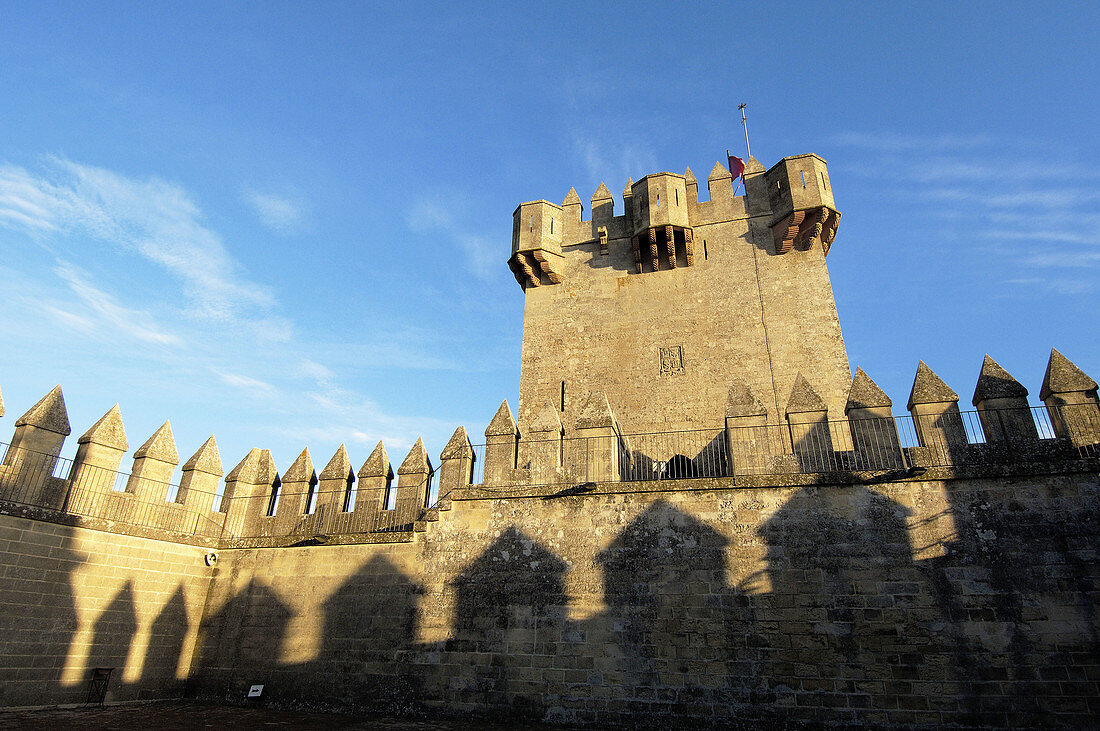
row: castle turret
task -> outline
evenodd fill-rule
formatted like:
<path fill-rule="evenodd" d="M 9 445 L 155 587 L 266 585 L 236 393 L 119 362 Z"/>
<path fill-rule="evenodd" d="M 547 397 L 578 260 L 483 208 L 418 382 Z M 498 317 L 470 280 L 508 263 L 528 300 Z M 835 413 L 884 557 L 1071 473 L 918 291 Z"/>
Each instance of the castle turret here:
<path fill-rule="evenodd" d="M 836 209 L 824 159 L 814 154 L 805 154 L 784 158 L 764 174 L 772 217 L 769 221 L 776 253 L 786 253 L 793 247 L 802 250 L 810 249 L 820 241 L 826 255 L 834 239 L 841 215 Z"/>
<path fill-rule="evenodd" d="M 632 243 L 638 273 L 663 269 L 675 269 L 678 265 L 689 266 L 694 263 L 693 236 L 688 210 L 687 179 L 682 175 L 666 172 L 646 176 L 631 185 L 632 218 L 634 227 Z"/>
<path fill-rule="evenodd" d="M 508 262 L 509 266 L 517 280 L 524 288 L 543 285 L 561 283 L 564 259 L 562 252 L 563 208 L 544 200 L 520 204 L 514 212 L 512 255 Z"/>

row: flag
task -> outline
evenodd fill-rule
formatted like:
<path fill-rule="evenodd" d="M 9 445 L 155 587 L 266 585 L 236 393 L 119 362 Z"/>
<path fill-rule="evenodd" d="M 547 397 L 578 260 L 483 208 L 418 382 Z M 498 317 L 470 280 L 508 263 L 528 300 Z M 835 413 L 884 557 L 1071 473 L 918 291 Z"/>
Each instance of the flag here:
<path fill-rule="evenodd" d="M 743 176 L 745 165 L 743 160 L 736 156 L 728 155 L 728 163 L 729 169 L 733 178 L 743 178 Z"/>

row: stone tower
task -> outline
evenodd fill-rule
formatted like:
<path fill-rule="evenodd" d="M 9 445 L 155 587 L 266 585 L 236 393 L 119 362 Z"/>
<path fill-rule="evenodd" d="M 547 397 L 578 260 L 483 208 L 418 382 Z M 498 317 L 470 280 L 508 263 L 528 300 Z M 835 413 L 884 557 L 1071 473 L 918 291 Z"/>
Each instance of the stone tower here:
<path fill-rule="evenodd" d="M 581 198 L 571 189 L 561 206 L 544 200 L 521 204 L 515 211 L 510 268 L 526 292 L 518 420 L 521 432 L 548 403 L 560 413 L 563 424 L 573 424 L 590 392 L 606 393 L 625 433 L 721 427 L 729 399 L 751 395 L 766 410 L 769 423 L 783 422 L 796 380 L 800 374 L 828 408 L 830 418 L 842 418 L 851 376 L 825 260 L 839 223 L 825 161 L 814 154 L 786 157 L 767 171 L 752 157 L 745 166 L 745 194 L 735 196 L 731 173 L 718 162 L 708 177 L 709 200 L 700 200 L 695 175 L 663 172 L 626 182 L 621 213 L 602 182 L 591 198 L 591 218 L 585 220 Z"/>

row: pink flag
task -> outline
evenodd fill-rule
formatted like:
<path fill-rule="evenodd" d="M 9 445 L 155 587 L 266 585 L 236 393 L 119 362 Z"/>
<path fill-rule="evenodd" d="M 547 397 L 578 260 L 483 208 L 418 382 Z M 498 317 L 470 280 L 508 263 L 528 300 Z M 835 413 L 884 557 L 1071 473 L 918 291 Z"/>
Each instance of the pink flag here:
<path fill-rule="evenodd" d="M 733 178 L 743 178 L 743 174 L 745 166 L 744 162 L 741 158 L 732 155 L 728 155 L 728 161 L 729 169 Z"/>

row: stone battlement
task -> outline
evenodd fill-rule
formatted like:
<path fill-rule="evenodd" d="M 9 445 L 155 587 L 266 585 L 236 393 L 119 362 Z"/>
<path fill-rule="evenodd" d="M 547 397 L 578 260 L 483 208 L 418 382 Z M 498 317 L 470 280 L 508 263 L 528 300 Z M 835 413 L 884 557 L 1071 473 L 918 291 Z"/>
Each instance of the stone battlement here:
<path fill-rule="evenodd" d="M 464 427 L 458 427 L 440 455 L 437 469 L 419 438 L 395 470 L 381 441 L 357 471 L 342 444 L 318 474 L 308 447 L 281 474 L 268 450 L 254 448 L 225 475 L 213 435 L 183 464 L 179 482 L 172 479 L 180 460 L 168 421 L 134 451 L 130 472 L 119 471 L 129 443 L 118 404 L 81 435 L 76 456 L 70 461 L 59 457 L 70 428 L 60 385 L 21 415 L 0 467 L 0 499 L 10 511 L 69 518 L 98 529 L 212 546 L 294 545 L 301 540 L 392 542 L 410 540 L 456 500 L 470 495 L 547 494 L 569 489 L 646 489 L 644 482 L 708 478 L 708 485 L 787 484 L 799 475 L 825 476 L 840 483 L 879 480 L 884 472 L 899 480 L 935 468 L 979 469 L 1041 463 L 1045 470 L 1079 469 L 1079 460 L 1100 458 L 1100 409 L 1096 383 L 1057 350 L 1052 350 L 1040 391 L 1044 407 L 1029 406 L 1027 389 L 986 355 L 973 394 L 974 411 L 959 411 L 957 394 L 921 361 L 917 369 L 904 417 L 893 414 L 891 400 L 861 368 L 851 382 L 843 415 L 831 413 L 809 380 L 800 375 L 788 397 L 782 422 L 769 422 L 757 396 L 744 383 L 732 382 L 725 402 L 725 422 L 680 432 L 626 433 L 605 393 L 590 394 L 577 419 L 567 426 L 550 405 L 525 424 L 518 423 L 505 399 L 486 428 L 484 445 L 472 445 Z"/>

